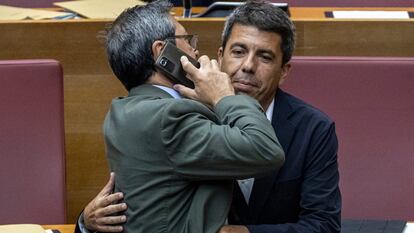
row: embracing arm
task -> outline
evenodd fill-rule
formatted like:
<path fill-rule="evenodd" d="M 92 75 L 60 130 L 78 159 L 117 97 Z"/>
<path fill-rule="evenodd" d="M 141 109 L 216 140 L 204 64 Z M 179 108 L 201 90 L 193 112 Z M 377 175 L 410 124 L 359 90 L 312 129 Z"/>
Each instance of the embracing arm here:
<path fill-rule="evenodd" d="M 223 97 L 214 108 L 216 120 L 212 121 L 207 108 L 194 101 L 184 100 L 185 104 L 175 102 L 165 108 L 164 117 L 161 123 L 162 140 L 170 160 L 174 167 L 174 172 L 188 179 L 238 179 L 262 175 L 279 169 L 284 161 L 284 153 L 277 139 L 274 131 L 257 101 L 247 95 Z"/>
<path fill-rule="evenodd" d="M 122 232 L 123 229 L 122 225 L 126 220 L 126 216 L 120 213 L 128 208 L 125 203 L 120 203 L 123 198 L 123 193 L 119 192 L 115 193 L 111 193 L 114 187 L 115 175 L 113 172 L 110 174 L 110 178 L 108 182 L 100 192 L 85 208 L 82 214 L 80 215 L 76 225 L 75 233 L 88 233 L 97 231 L 104 232 Z M 117 203 L 119 204 L 112 204 Z"/>

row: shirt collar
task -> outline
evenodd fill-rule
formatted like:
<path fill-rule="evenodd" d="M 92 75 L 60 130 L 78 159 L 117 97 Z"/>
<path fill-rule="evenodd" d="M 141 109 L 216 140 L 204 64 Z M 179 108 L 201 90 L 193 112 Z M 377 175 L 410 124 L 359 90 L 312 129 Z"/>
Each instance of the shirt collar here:
<path fill-rule="evenodd" d="M 269 106 L 268 107 L 267 111 L 266 112 L 266 116 L 269 121 L 272 121 L 274 107 L 274 103 L 275 99 L 274 97 L 273 99 Z"/>
<path fill-rule="evenodd" d="M 176 99 L 180 99 L 182 98 L 180 94 L 178 92 L 171 88 L 159 85 L 152 85 L 159 88 L 165 91 L 169 94 Z"/>

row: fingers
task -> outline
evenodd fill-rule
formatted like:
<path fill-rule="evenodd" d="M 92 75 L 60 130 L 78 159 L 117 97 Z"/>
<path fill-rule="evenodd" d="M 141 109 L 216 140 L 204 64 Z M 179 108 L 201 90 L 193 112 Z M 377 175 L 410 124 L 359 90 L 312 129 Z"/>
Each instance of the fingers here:
<path fill-rule="evenodd" d="M 210 61 L 209 57 L 204 55 L 205 56 L 200 57 L 198 61 L 199 61 L 200 65 L 200 69 L 209 69 L 215 71 L 220 71 L 220 68 L 216 59 L 211 59 Z"/>
<path fill-rule="evenodd" d="M 188 74 L 187 77 L 192 80 L 192 77 L 198 70 L 188 59 L 186 56 L 182 56 L 180 59 L 182 66 L 184 71 Z"/>
<path fill-rule="evenodd" d="M 206 67 L 210 66 L 210 62 L 211 62 L 208 56 L 204 55 L 200 57 L 198 61 L 199 61 L 200 65 L 200 69 L 202 67 Z"/>
<path fill-rule="evenodd" d="M 99 217 L 104 218 L 104 217 L 112 215 L 118 213 L 127 209 L 127 205 L 124 203 L 119 203 L 121 204 L 116 204 L 107 206 L 96 211 L 96 215 L 98 218 L 99 220 Z M 118 215 L 121 216 L 123 215 Z"/>
<path fill-rule="evenodd" d="M 174 89 L 179 92 L 182 96 L 192 99 L 196 99 L 196 95 L 197 96 L 195 91 L 193 91 L 195 90 L 184 86 L 180 84 L 177 84 L 173 86 Z"/>
<path fill-rule="evenodd" d="M 126 222 L 126 216 L 124 215 L 120 216 L 110 216 L 106 217 L 98 218 L 96 222 L 97 222 L 98 225 L 121 225 Z"/>
<path fill-rule="evenodd" d="M 98 226 L 97 226 L 96 230 L 99 232 L 121 232 L 123 231 L 123 227 L 121 226 L 103 225 L 100 225 Z"/>
<path fill-rule="evenodd" d="M 220 70 L 220 68 L 218 64 L 217 60 L 213 59 L 211 61 L 211 65 L 214 70 Z"/>
<path fill-rule="evenodd" d="M 114 187 L 115 181 L 115 173 L 113 172 L 110 173 L 110 178 L 106 185 L 104 187 L 98 195 L 99 196 L 104 196 L 109 195 L 112 191 Z"/>
<path fill-rule="evenodd" d="M 198 81 L 194 79 L 198 78 L 199 77 L 195 74 L 200 70 L 194 66 L 188 59 L 186 56 L 182 56 L 180 59 L 182 66 L 184 70 L 187 74 L 187 78 L 188 78 L 193 81 Z M 220 71 L 220 69 L 217 60 L 214 59 L 210 60 L 208 56 L 204 55 L 199 58 L 198 62 L 200 63 L 200 69 L 211 69 L 215 70 Z"/>
<path fill-rule="evenodd" d="M 111 194 L 105 197 L 99 198 L 101 199 L 96 200 L 97 204 L 96 202 L 97 207 L 105 207 L 113 203 L 116 203 L 122 201 L 123 197 L 123 193 L 119 192 L 113 194 Z"/>
<path fill-rule="evenodd" d="M 118 213 L 127 209 L 127 205 L 124 203 L 120 203 L 122 204 L 111 205 L 96 211 L 95 223 L 93 229 L 95 229 L 101 232 L 119 232 L 123 231 L 122 224 L 126 222 L 127 219 L 125 215 L 111 216 L 112 215 Z"/>
<path fill-rule="evenodd" d="M 211 59 L 210 61 L 209 57 L 204 55 L 205 56 L 200 57 L 199 61 L 200 63 L 200 68 L 205 68 L 210 69 L 216 71 L 220 71 L 220 68 L 216 59 Z"/>
<path fill-rule="evenodd" d="M 220 71 L 219 63 L 214 59 L 210 60 L 207 56 L 201 56 L 199 59 L 200 67 L 198 69 L 191 64 L 186 57 L 181 57 L 181 61 L 184 71 L 187 72 L 187 77 L 194 82 L 195 88 L 191 89 L 185 87 L 181 85 L 175 85 L 174 89 L 178 91 L 182 96 L 201 102 L 210 107 L 215 106 L 221 98 L 227 96 L 234 95 L 234 89 L 229 80 L 228 75 Z"/>

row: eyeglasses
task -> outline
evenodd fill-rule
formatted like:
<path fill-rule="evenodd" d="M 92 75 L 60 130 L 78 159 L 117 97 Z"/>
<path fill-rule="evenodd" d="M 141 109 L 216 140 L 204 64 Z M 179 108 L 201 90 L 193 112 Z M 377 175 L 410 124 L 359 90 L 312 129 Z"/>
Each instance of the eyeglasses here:
<path fill-rule="evenodd" d="M 198 39 L 198 35 L 196 34 L 192 34 L 194 35 L 177 35 L 170 37 L 166 38 L 166 40 L 179 39 L 184 39 L 192 48 L 196 50 L 197 48 Z"/>

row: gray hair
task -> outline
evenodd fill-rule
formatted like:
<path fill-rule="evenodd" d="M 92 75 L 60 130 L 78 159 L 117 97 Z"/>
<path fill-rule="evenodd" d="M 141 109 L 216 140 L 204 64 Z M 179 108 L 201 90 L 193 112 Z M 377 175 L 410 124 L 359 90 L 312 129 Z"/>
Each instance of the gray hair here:
<path fill-rule="evenodd" d="M 136 6 L 125 10 L 116 18 L 111 27 L 107 32 L 106 41 L 106 50 L 109 63 L 114 73 L 128 91 L 132 88 L 145 82 L 154 72 L 154 58 L 152 52 L 152 44 L 157 40 L 162 40 L 175 35 L 175 27 L 171 19 L 170 12 L 172 5 L 168 0 L 156 0 L 144 6 Z"/>
<path fill-rule="evenodd" d="M 235 11 L 230 15 L 226 21 L 222 37 L 222 48 L 224 49 L 231 34 L 232 29 L 235 24 L 239 24 L 247 26 L 253 26 L 260 30 L 279 34 L 282 40 L 281 49 L 283 54 L 282 65 L 283 65 L 290 61 L 295 47 L 295 26 L 286 13 L 278 7 L 271 4 L 265 1 L 259 1 L 249 1 L 235 9 Z"/>

